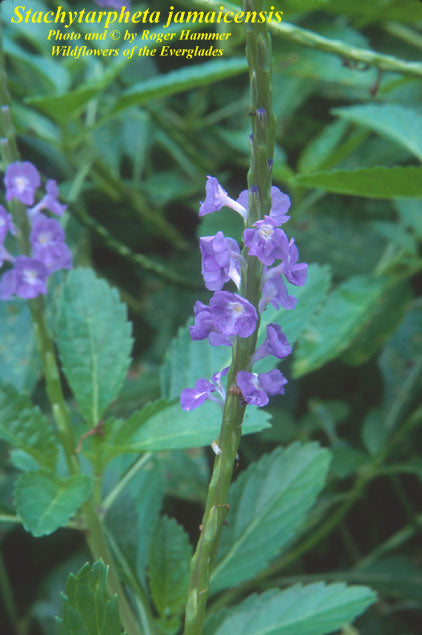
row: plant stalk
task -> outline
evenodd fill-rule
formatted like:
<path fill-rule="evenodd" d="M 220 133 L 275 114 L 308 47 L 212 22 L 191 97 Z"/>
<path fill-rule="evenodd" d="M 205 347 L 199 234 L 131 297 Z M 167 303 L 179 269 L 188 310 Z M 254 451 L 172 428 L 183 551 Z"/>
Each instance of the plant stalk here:
<path fill-rule="evenodd" d="M 239 370 L 250 370 L 250 359 L 255 350 L 258 326 L 255 332 L 247 338 L 237 338 L 233 351 L 232 363 L 227 380 L 228 392 L 225 402 L 221 429 L 217 443 L 220 453 L 216 455 L 197 546 L 191 562 L 191 575 L 185 619 L 185 635 L 200 635 L 202 631 L 213 565 L 220 538 L 229 510 L 227 498 L 241 435 L 245 404 L 236 392 L 236 377 Z M 251 98 L 250 113 L 252 118 L 251 159 L 248 175 L 249 202 L 248 225 L 251 225 L 271 211 L 271 179 L 274 144 L 275 124 L 271 100 L 271 41 L 265 24 L 246 24 L 246 50 L 249 68 Z M 257 258 L 248 256 L 243 252 L 247 265 L 243 278 L 240 293 L 257 307 L 259 302 L 262 265 Z M 244 10 L 259 11 L 262 6 L 262 0 L 243 0 Z"/>
<path fill-rule="evenodd" d="M 336 55 L 343 59 L 349 59 L 382 69 L 386 71 L 397 72 L 407 76 L 422 77 L 422 62 L 406 61 L 395 57 L 352 45 L 342 40 L 331 39 L 290 23 L 284 21 L 280 23 L 272 22 L 267 26 L 275 35 L 279 34 L 284 38 L 313 49 Z M 231 12 L 238 13 L 239 7 L 229 2 L 222 2 L 218 0 L 190 0 L 190 4 L 194 4 L 212 10 L 218 10 L 222 9 L 225 14 Z M 413 45 L 420 45 L 414 41 Z"/>
<path fill-rule="evenodd" d="M 49 332 L 46 318 L 45 303 L 41 296 L 28 301 L 32 317 L 46 384 L 47 394 L 65 453 L 69 472 L 73 475 L 82 473 L 75 451 L 74 437 L 68 409 L 65 400 L 53 341 Z M 90 499 L 82 507 L 87 533 L 87 542 L 95 559 L 102 558 L 109 566 L 108 584 L 110 592 L 118 595 L 119 607 L 122 621 L 129 635 L 136 635 L 140 633 L 136 618 L 129 604 L 119 579 L 118 573 L 107 543 L 101 518 L 96 511 L 93 503 Z M 19 160 L 19 155 L 14 128 L 10 113 L 10 98 L 7 87 L 7 81 L 2 44 L 1 21 L 0 23 L 0 141 L 5 166 Z M 25 206 L 14 198 L 10 206 L 17 230 L 17 239 L 21 253 L 31 255 L 30 239 L 30 227 Z"/>

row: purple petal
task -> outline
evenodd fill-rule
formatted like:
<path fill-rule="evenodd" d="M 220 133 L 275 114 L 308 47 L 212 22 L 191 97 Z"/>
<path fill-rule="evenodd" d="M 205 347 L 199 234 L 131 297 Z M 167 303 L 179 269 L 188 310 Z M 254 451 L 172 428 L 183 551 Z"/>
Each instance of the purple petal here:
<path fill-rule="evenodd" d="M 266 373 L 262 373 L 258 375 L 259 383 L 264 391 L 269 395 L 284 394 L 284 385 L 288 383 L 287 380 L 278 369 L 274 369 Z"/>
<path fill-rule="evenodd" d="M 37 170 L 33 164 L 29 162 L 16 162 L 9 165 L 5 174 L 6 200 L 10 200 L 16 198 L 26 205 L 33 205 L 35 198 L 35 193 L 40 184 L 40 176 Z"/>
<path fill-rule="evenodd" d="M 22 255 L 16 258 L 14 263 L 15 281 L 15 289 L 14 293 L 18 296 L 27 299 L 31 299 L 36 297 L 41 294 L 45 295 L 47 292 L 47 282 L 48 272 L 46 267 L 40 260 Z"/>
<path fill-rule="evenodd" d="M 188 388 L 183 390 L 180 396 L 180 401 L 182 409 L 188 411 L 195 409 L 204 403 L 216 389 L 211 382 L 205 379 L 199 379 L 195 384 L 195 388 Z"/>
<path fill-rule="evenodd" d="M 278 187 L 272 186 L 271 189 L 272 206 L 270 216 L 280 225 L 284 223 L 291 218 L 287 215 L 285 214 L 289 209 L 291 204 L 290 199 L 287 195 L 282 192 Z"/>
<path fill-rule="evenodd" d="M 236 382 L 242 393 L 244 399 L 246 403 L 256 405 L 260 407 L 264 406 L 269 402 L 269 398 L 265 391 L 262 388 L 257 374 L 244 371 L 239 371 L 236 376 Z"/>
<path fill-rule="evenodd" d="M 211 317 L 217 331 L 228 337 L 236 335 L 243 337 L 247 337 L 253 333 L 256 327 L 258 318 L 255 307 L 247 300 L 237 294 L 225 291 L 217 291 L 211 299 L 210 304 Z"/>

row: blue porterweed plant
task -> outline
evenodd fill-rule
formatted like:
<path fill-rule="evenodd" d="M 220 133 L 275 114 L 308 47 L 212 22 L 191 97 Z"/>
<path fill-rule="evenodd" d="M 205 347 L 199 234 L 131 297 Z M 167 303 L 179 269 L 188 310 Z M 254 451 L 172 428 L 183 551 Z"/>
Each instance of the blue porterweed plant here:
<path fill-rule="evenodd" d="M 0 210 L 0 309 L 7 341 L 3 349 L 13 361 L 0 382 L 0 439 L 7 444 L 8 460 L 4 473 L 8 497 L 1 496 L 0 522 L 7 527 L 19 524 L 36 539 L 64 528 L 86 538 L 87 550 L 65 565 L 67 580 L 57 570 L 52 576 L 49 602 L 38 601 L 33 612 L 45 635 L 126 635 L 226 634 L 321 635 L 341 629 L 344 634 L 355 631 L 349 624 L 377 598 L 369 587 L 342 581 L 371 584 L 378 576 L 365 575 L 365 562 L 351 572 L 309 573 L 299 559 L 340 523 L 394 448 L 396 436 L 384 444 L 401 411 L 407 413 L 409 385 L 417 385 L 420 357 L 406 376 L 396 403 L 385 417 L 375 408 L 364 421 L 362 436 L 370 458 L 342 444 L 335 426 L 345 413 L 342 402 L 309 401 L 309 412 L 289 432 L 287 412 L 278 407 L 294 390 L 289 363 L 294 348 L 312 352 L 298 357 L 297 367 L 315 364 L 314 347 L 321 346 L 323 362 L 338 354 L 366 360 L 375 336 L 347 349 L 363 319 L 362 307 L 399 283 L 399 302 L 393 293 L 389 307 L 407 300 L 403 271 L 390 244 L 371 277 L 357 276 L 335 290 L 303 337 L 303 319 L 311 320 L 329 292 L 329 268 L 301 263 L 295 239 L 288 236 L 290 198 L 271 182 L 275 167 L 275 120 L 272 101 L 272 48 L 266 24 L 250 20 L 245 24 L 252 130 L 249 138 L 250 158 L 247 187 L 232 199 L 214 175 L 208 177 L 199 210 L 200 228 L 212 219 L 215 228 L 199 239 L 202 276 L 209 296 L 194 303 L 194 317 L 169 345 L 161 371 L 161 398 L 133 407 L 127 377 L 141 374 L 132 357 L 135 331 L 129 321 L 127 308 L 115 289 L 88 268 L 80 268 L 71 230 L 74 218 L 95 226 L 79 206 L 75 194 L 89 171 L 114 195 L 128 188 L 105 163 L 80 165 L 71 186 L 49 178 L 48 169 L 23 157 L 32 150 L 29 133 L 19 154 L 3 57 L 0 51 L 0 139 L 3 173 Z M 40 96 L 34 120 L 40 130 L 50 135 L 43 116 L 60 113 L 52 138 L 62 134 L 63 172 L 71 175 L 80 140 L 88 138 L 82 157 L 90 157 L 103 132 L 90 101 L 96 89 L 88 83 L 75 95 Z M 202 163 L 203 147 L 196 156 L 190 144 L 183 145 L 175 129 L 181 118 L 158 107 L 147 114 L 162 127 L 161 143 L 189 170 L 206 173 Z M 330 470 L 331 452 L 310 439 L 317 419 L 333 447 L 335 476 L 357 474 L 349 492 L 318 500 Z M 175 518 L 160 514 L 164 494 L 181 493 L 204 508 L 191 524 L 191 538 Z M 9 621 L 20 635 L 30 635 L 29 619 L 20 620 L 0 553 L 0 588 Z M 154 229 L 185 249 L 184 238 L 164 218 L 147 217 L 146 204 L 137 209 Z M 325 139 L 335 153 L 350 121 L 360 117 L 344 108 L 340 125 L 330 123 Z M 256 446 L 267 451 L 270 411 L 282 423 L 278 447 L 245 464 Z M 291 26 L 287 33 L 330 50 L 339 44 Z M 144 266 L 148 259 L 123 247 L 103 228 L 98 233 L 114 245 L 119 255 Z M 234 211 L 243 221 L 241 239 L 229 237 L 225 221 Z M 404 332 L 418 336 L 420 306 L 409 313 Z M 319 139 L 300 157 L 305 181 L 307 165 L 314 166 Z M 150 193 L 165 197 L 170 171 L 159 181 L 149 180 Z M 337 154 L 343 157 L 369 135 L 348 138 Z M 420 409 L 407 417 L 396 438 L 420 421 Z M 264 0 L 242 0 L 243 11 L 260 13 Z M 375 60 L 398 72 L 406 63 L 378 55 Z M 136 105 L 136 91 L 125 94 L 108 117 L 127 104 Z M 413 248 L 405 227 L 399 241 L 409 261 Z M 383 357 L 390 394 L 400 384 Z M 86 129 L 80 126 L 78 105 L 88 96 Z M 120 0 L 95 0 L 100 7 L 117 9 L 126 4 Z M 386 354 L 393 357 L 405 347 L 401 333 Z M 344 526 L 342 537 L 355 561 L 357 549 Z M 119 74 L 115 69 L 98 83 L 100 94 Z M 139 89 L 140 103 L 147 92 L 157 90 L 156 78 Z M 209 482 L 207 455 L 197 448 L 209 446 L 213 464 Z M 421 231 L 414 215 L 403 213 L 403 220 Z M 17 106 L 17 125 L 25 126 L 25 111 Z M 170 313 L 169 293 L 156 304 Z M 231 70 L 245 67 L 243 60 L 227 60 Z M 295 569 L 280 579 L 280 571 L 293 561 Z M 262 431 L 263 435 L 250 442 L 241 435 Z M 183 86 L 186 78 L 179 69 L 172 78 Z M 292 213 L 306 205 L 299 192 Z M 416 533 L 420 518 L 411 514 L 411 529 Z M 395 231 L 381 222 L 379 229 L 391 237 Z M 306 230 L 298 240 L 302 252 L 306 247 Z M 360 51 L 344 44 L 353 60 Z M 161 276 L 166 270 L 154 265 L 148 269 Z M 32 355 L 23 355 L 20 339 L 25 342 Z M 114 133 L 105 139 L 107 147 L 117 140 Z M 416 462 L 405 469 L 420 475 Z M 36 337 L 37 355 L 32 349 L 32 331 Z M 68 104 L 78 103 L 72 119 Z M 371 556 L 389 549 L 385 542 Z M 290 91 L 303 89 L 286 80 Z M 194 171 L 197 191 L 203 182 Z M 199 141 L 207 148 L 207 134 Z M 181 282 L 167 272 L 167 280 Z"/>

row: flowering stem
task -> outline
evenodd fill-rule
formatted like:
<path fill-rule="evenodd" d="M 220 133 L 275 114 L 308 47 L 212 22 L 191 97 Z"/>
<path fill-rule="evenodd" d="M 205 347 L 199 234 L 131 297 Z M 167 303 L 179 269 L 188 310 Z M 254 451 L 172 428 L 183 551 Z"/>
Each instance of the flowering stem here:
<path fill-rule="evenodd" d="M 64 396 L 54 345 L 47 324 L 44 299 L 39 296 L 28 301 L 32 317 L 46 384 L 46 391 L 64 450 L 70 475 L 81 474 L 80 466 L 75 451 L 74 437 L 69 413 Z M 88 500 L 82 507 L 85 525 L 87 529 L 87 542 L 95 559 L 102 558 L 109 566 L 109 586 L 111 593 L 117 594 L 122 621 L 129 635 L 138 635 L 140 631 L 136 619 L 123 590 L 106 538 L 102 521 L 95 508 L 92 500 Z M 10 114 L 10 97 L 8 91 L 2 44 L 0 22 L 0 140 L 4 163 L 8 165 L 19 160 L 19 155 L 14 127 Z M 24 254 L 30 255 L 30 228 L 25 206 L 14 198 L 10 206 L 17 230 L 17 237 L 20 250 Z"/>
<path fill-rule="evenodd" d="M 255 332 L 247 338 L 238 337 L 234 346 L 232 364 L 228 374 L 228 392 L 225 402 L 221 429 L 217 444 L 222 453 L 216 456 L 208 492 L 199 541 L 191 562 L 191 577 L 185 619 L 185 635 L 201 635 L 213 564 L 220 537 L 228 512 L 227 497 L 241 435 L 241 429 L 246 405 L 235 390 L 237 373 L 241 370 L 249 370 L 251 357 L 255 351 L 258 325 Z M 253 134 L 251 140 L 251 162 L 248 176 L 249 198 L 248 224 L 252 224 L 271 211 L 271 178 L 275 128 L 271 102 L 271 41 L 265 24 L 246 24 L 246 49 L 249 68 L 251 95 L 251 110 Z M 257 258 L 248 256 L 244 250 L 247 267 L 242 281 L 241 294 L 257 307 L 259 302 L 262 265 Z M 243 10 L 259 11 L 262 6 L 262 0 L 243 0 Z"/>
<path fill-rule="evenodd" d="M 342 40 L 328 38 L 306 29 L 284 21 L 280 23 L 270 22 L 269 27 L 272 32 L 301 45 L 336 55 L 343 59 L 349 59 L 376 67 L 386 71 L 396 72 L 415 77 L 422 77 L 422 62 L 408 61 L 360 47 L 355 46 Z M 238 12 L 239 7 L 229 2 L 223 2 L 219 0 L 190 0 L 190 4 L 194 4 L 205 7 L 209 10 L 222 8 L 224 13 L 233 12 Z M 414 46 L 420 46 L 420 42 L 413 41 Z M 393 34 L 398 35 L 397 27 Z"/>

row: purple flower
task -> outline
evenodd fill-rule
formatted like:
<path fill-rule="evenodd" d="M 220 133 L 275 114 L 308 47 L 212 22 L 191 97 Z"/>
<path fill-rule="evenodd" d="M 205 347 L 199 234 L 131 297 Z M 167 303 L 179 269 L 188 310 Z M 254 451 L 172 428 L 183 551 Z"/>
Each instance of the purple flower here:
<path fill-rule="evenodd" d="M 66 210 L 67 206 L 60 203 L 58 199 L 59 191 L 56 180 L 48 180 L 46 186 L 46 193 L 42 199 L 32 208 L 28 210 L 29 215 L 32 217 L 36 216 L 36 214 L 44 209 L 46 209 L 50 211 L 58 216 L 62 216 Z"/>
<path fill-rule="evenodd" d="M 32 229 L 30 237 L 31 244 L 34 251 L 41 248 L 46 248 L 58 242 L 64 242 L 65 238 L 65 234 L 63 229 L 58 221 L 52 218 L 49 218 L 40 212 L 33 220 Z"/>
<path fill-rule="evenodd" d="M 236 378 L 236 382 L 242 393 L 244 400 L 249 404 L 253 404 L 261 407 L 266 405 L 269 401 L 269 397 L 278 394 L 284 394 L 284 385 L 288 382 L 277 368 L 266 373 L 255 374 L 244 371 L 238 371 Z"/>
<path fill-rule="evenodd" d="M 118 10 L 124 7 L 128 9 L 130 8 L 130 0 L 94 0 L 98 6 L 106 8 L 116 9 Z"/>
<path fill-rule="evenodd" d="M 307 278 L 307 269 L 308 265 L 305 263 L 297 263 L 299 255 L 297 247 L 293 238 L 289 241 L 289 247 L 287 256 L 284 260 L 282 267 L 283 273 L 290 283 L 297 286 L 304 286 Z"/>
<path fill-rule="evenodd" d="M 195 324 L 192 326 L 190 326 L 190 334 L 193 341 L 206 339 L 209 335 L 213 329 L 213 323 L 209 307 L 200 301 L 196 301 L 194 305 Z"/>
<path fill-rule="evenodd" d="M 286 336 L 282 331 L 280 325 L 271 323 L 267 325 L 266 329 L 267 335 L 265 340 L 261 346 L 256 350 L 252 358 L 251 363 L 252 365 L 259 360 L 269 355 L 272 355 L 280 359 L 287 357 L 292 352 L 292 348 L 288 341 Z"/>
<path fill-rule="evenodd" d="M 221 186 L 215 177 L 208 176 L 206 186 L 206 200 L 200 204 L 199 216 L 201 216 L 212 213 L 219 210 L 224 206 L 226 206 L 239 213 L 245 220 L 247 215 L 247 209 L 238 202 L 229 197 L 226 191 Z"/>
<path fill-rule="evenodd" d="M 281 264 L 279 266 L 269 270 L 264 274 L 263 278 L 264 282 L 261 300 L 260 299 L 259 308 L 261 314 L 264 310 L 270 302 L 278 310 L 280 305 L 284 308 L 290 310 L 295 308 L 297 300 L 294 296 L 290 296 L 280 270 Z"/>
<path fill-rule="evenodd" d="M 3 275 L 0 290 L 2 299 L 7 299 L 13 294 L 26 299 L 34 298 L 41 294 L 47 294 L 47 283 L 48 272 L 46 267 L 40 260 L 22 255 L 17 257 L 14 262 L 14 268 Z"/>
<path fill-rule="evenodd" d="M 15 293 L 16 285 L 16 280 L 15 271 L 16 270 L 12 269 L 3 274 L 0 280 L 0 299 L 4 300 L 8 300 Z"/>
<path fill-rule="evenodd" d="M 181 394 L 180 399 L 182 409 L 189 411 L 194 409 L 202 404 L 205 400 L 209 399 L 218 403 L 223 407 L 226 395 L 226 394 L 221 382 L 222 376 L 226 375 L 228 371 L 228 366 L 221 371 L 213 374 L 211 382 L 205 379 L 199 379 L 196 383 L 194 388 L 188 388 L 183 390 Z"/>
<path fill-rule="evenodd" d="M 249 250 L 249 254 L 255 256 L 264 264 L 268 266 L 272 265 L 276 259 L 284 259 L 288 257 L 289 253 L 289 243 L 286 235 L 281 229 L 277 228 L 277 221 L 273 219 L 269 216 L 265 216 L 265 220 L 260 220 L 254 223 L 253 228 L 244 229 L 244 241 Z"/>
<path fill-rule="evenodd" d="M 225 238 L 223 232 L 219 231 L 215 236 L 209 236 L 200 238 L 200 247 L 202 255 L 202 274 L 207 288 L 214 291 L 222 289 L 224 284 L 231 278 L 239 289 L 240 284 L 240 249 L 236 241 L 231 238 Z"/>
<path fill-rule="evenodd" d="M 249 196 L 249 191 L 246 189 L 241 192 L 237 200 L 237 203 L 243 207 L 246 211 L 248 210 Z"/>
<path fill-rule="evenodd" d="M 216 389 L 212 383 L 205 379 L 199 379 L 195 384 L 195 388 L 187 388 L 183 390 L 180 396 L 180 401 L 182 409 L 188 411 L 192 410 L 198 407 L 207 400 Z"/>
<path fill-rule="evenodd" d="M 6 200 L 10 200 L 16 198 L 23 203 L 27 205 L 33 205 L 35 197 L 35 193 L 40 184 L 40 176 L 37 170 L 33 164 L 29 162 L 16 162 L 9 165 L 5 172 Z"/>
<path fill-rule="evenodd" d="M 289 196 L 285 194 L 278 188 L 272 185 L 271 189 L 272 205 L 270 215 L 277 223 L 278 226 L 284 223 L 289 220 L 290 216 L 286 215 L 286 213 L 289 209 L 291 204 Z"/>
<path fill-rule="evenodd" d="M 237 335 L 243 338 L 247 337 L 253 333 L 257 325 L 258 317 L 256 309 L 249 301 L 237 294 L 225 291 L 216 291 L 210 301 L 210 315 L 215 328 L 220 333 L 228 337 Z"/>
<path fill-rule="evenodd" d="M 65 236 L 64 231 L 60 224 L 57 220 L 47 217 L 40 213 L 34 218 L 30 239 L 32 246 L 32 255 L 37 259 L 43 262 L 49 274 L 57 270 L 72 268 L 72 254 L 65 242 Z"/>

